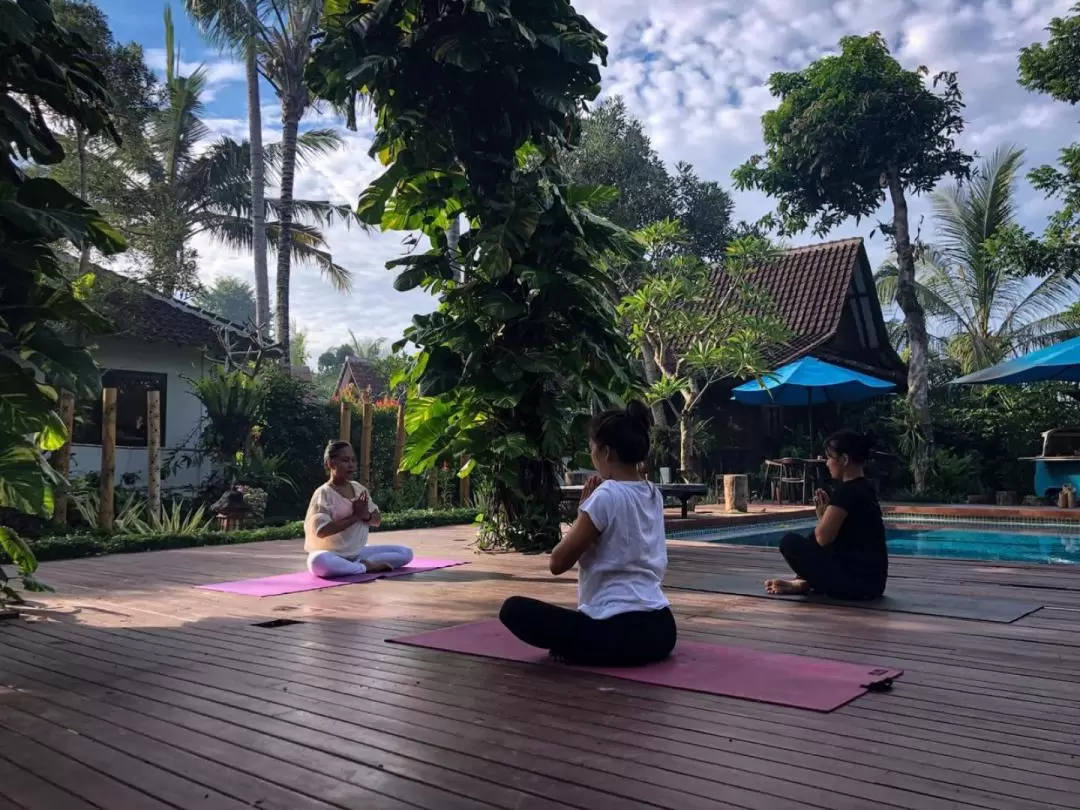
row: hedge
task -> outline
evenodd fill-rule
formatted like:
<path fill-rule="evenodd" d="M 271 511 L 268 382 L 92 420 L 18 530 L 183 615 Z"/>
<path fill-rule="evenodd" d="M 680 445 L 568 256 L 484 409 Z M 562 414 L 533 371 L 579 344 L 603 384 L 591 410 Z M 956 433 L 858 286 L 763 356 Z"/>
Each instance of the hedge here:
<path fill-rule="evenodd" d="M 138 535 L 77 534 L 52 536 L 27 540 L 39 561 L 55 561 L 113 554 L 208 546 L 229 545 L 301 538 L 304 533 L 302 521 L 295 521 L 284 525 L 228 532 L 211 531 L 187 535 L 152 534 Z M 412 510 L 384 514 L 380 528 L 372 528 L 372 532 L 415 529 L 475 523 L 477 510 L 460 508 L 444 510 Z M 3 562 L 10 563 L 5 554 Z"/>

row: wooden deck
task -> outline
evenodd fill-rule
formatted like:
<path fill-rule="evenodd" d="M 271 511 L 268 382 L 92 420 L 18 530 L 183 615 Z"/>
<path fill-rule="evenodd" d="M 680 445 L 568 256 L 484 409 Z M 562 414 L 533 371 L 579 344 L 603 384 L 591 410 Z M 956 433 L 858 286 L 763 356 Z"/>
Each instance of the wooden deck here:
<path fill-rule="evenodd" d="M 1026 808 L 1078 808 L 1080 778 L 1080 570 L 897 559 L 893 573 L 909 587 L 1043 601 L 1048 607 L 1010 626 L 669 590 L 684 637 L 905 668 L 892 693 L 870 694 L 829 715 L 635 684 L 559 670 L 475 659 L 383 643 L 389 635 L 491 616 L 505 596 L 521 592 L 572 604 L 574 577 L 552 580 L 543 557 L 473 555 L 465 528 L 379 536 L 380 541 L 411 543 L 424 555 L 467 558 L 471 565 L 413 577 L 262 600 L 194 590 L 191 585 L 295 570 L 302 557 L 292 542 L 111 557 L 45 565 L 41 576 L 59 589 L 39 618 L 0 623 L 0 810 L 163 810 L 455 808 L 668 808 L 672 810 L 806 808 L 826 810 L 1022 810 Z M 772 574 L 778 559 L 767 550 L 672 543 L 671 580 L 688 571 L 740 569 Z M 273 628 L 252 626 L 274 618 L 302 622 Z"/>

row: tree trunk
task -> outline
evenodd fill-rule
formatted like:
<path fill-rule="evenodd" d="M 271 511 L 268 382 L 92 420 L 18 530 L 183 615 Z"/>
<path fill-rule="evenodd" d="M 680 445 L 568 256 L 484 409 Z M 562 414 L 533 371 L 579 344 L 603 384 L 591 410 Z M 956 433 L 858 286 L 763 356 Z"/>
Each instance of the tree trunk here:
<path fill-rule="evenodd" d="M 290 338 L 289 301 L 293 208 L 293 191 L 296 160 L 296 145 L 300 115 L 299 105 L 287 98 L 283 98 L 283 131 L 279 226 L 280 234 L 277 249 L 276 301 L 275 337 L 283 352 L 282 363 L 289 364 L 289 342 Z"/>
<path fill-rule="evenodd" d="M 86 133 L 82 126 L 76 126 L 76 136 L 79 182 L 79 196 L 86 203 L 88 191 L 88 174 L 86 150 Z M 91 246 L 88 241 L 80 248 L 79 277 L 84 276 L 89 270 Z"/>
<path fill-rule="evenodd" d="M 642 351 L 643 365 L 646 381 L 651 387 L 661 379 L 660 370 L 656 361 L 653 347 L 648 339 L 644 339 L 641 346 Z M 657 427 L 664 428 L 668 426 L 667 416 L 663 402 L 658 401 L 651 404 L 651 409 L 654 423 Z"/>
<path fill-rule="evenodd" d="M 249 37 L 245 45 L 245 53 L 251 170 L 251 190 L 255 295 L 256 299 L 256 312 L 255 321 L 260 337 L 265 340 L 268 336 L 270 324 L 269 287 L 264 193 L 265 187 L 259 80 L 255 43 L 255 18 L 257 14 L 256 0 L 247 0 L 247 10 L 252 20 Z"/>
<path fill-rule="evenodd" d="M 694 467 L 694 423 L 692 414 L 684 409 L 680 414 L 679 420 L 680 436 L 680 474 L 685 482 L 693 482 L 696 478 Z"/>
<path fill-rule="evenodd" d="M 929 399 L 929 348 L 925 314 L 917 295 L 914 250 L 910 238 L 908 209 L 903 186 L 896 172 L 890 172 L 888 178 L 890 196 L 893 204 L 893 224 L 897 263 L 897 289 L 896 300 L 904 315 L 910 351 L 908 383 L 908 403 L 916 418 L 923 440 L 916 443 L 915 457 L 911 460 L 915 491 L 920 493 L 925 491 L 928 481 L 930 462 L 934 452 L 933 427 Z"/>
<path fill-rule="evenodd" d="M 455 216 L 451 222 L 446 234 L 451 264 L 453 265 L 457 264 L 457 248 L 461 233 L 460 226 L 460 216 Z M 462 267 L 455 272 L 455 276 L 458 282 L 464 283 L 464 268 Z"/>

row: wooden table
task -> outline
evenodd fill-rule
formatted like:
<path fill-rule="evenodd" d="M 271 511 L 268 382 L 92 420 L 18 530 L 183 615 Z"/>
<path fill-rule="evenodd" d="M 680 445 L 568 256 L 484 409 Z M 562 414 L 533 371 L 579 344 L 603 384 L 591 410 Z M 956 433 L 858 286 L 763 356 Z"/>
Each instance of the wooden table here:
<path fill-rule="evenodd" d="M 695 497 L 704 497 L 709 493 L 707 484 L 687 483 L 680 483 L 676 484 L 655 484 L 665 498 L 671 497 L 676 498 L 681 502 L 681 517 L 685 519 L 688 515 L 688 508 L 689 500 Z M 566 485 L 561 487 L 561 491 L 563 500 L 570 500 L 581 495 L 584 488 L 582 485 Z"/>

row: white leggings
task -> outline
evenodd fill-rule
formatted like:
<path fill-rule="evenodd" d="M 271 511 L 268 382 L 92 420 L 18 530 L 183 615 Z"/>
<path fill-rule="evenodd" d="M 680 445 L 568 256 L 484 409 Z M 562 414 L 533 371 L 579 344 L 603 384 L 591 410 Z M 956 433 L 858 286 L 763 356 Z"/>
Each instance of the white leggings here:
<path fill-rule="evenodd" d="M 366 562 L 388 563 L 395 569 L 406 566 L 414 558 L 411 549 L 396 545 L 376 545 L 364 547 L 355 561 L 347 559 L 332 551 L 316 551 L 308 554 L 307 565 L 309 572 L 319 578 L 332 578 L 367 573 Z"/>

